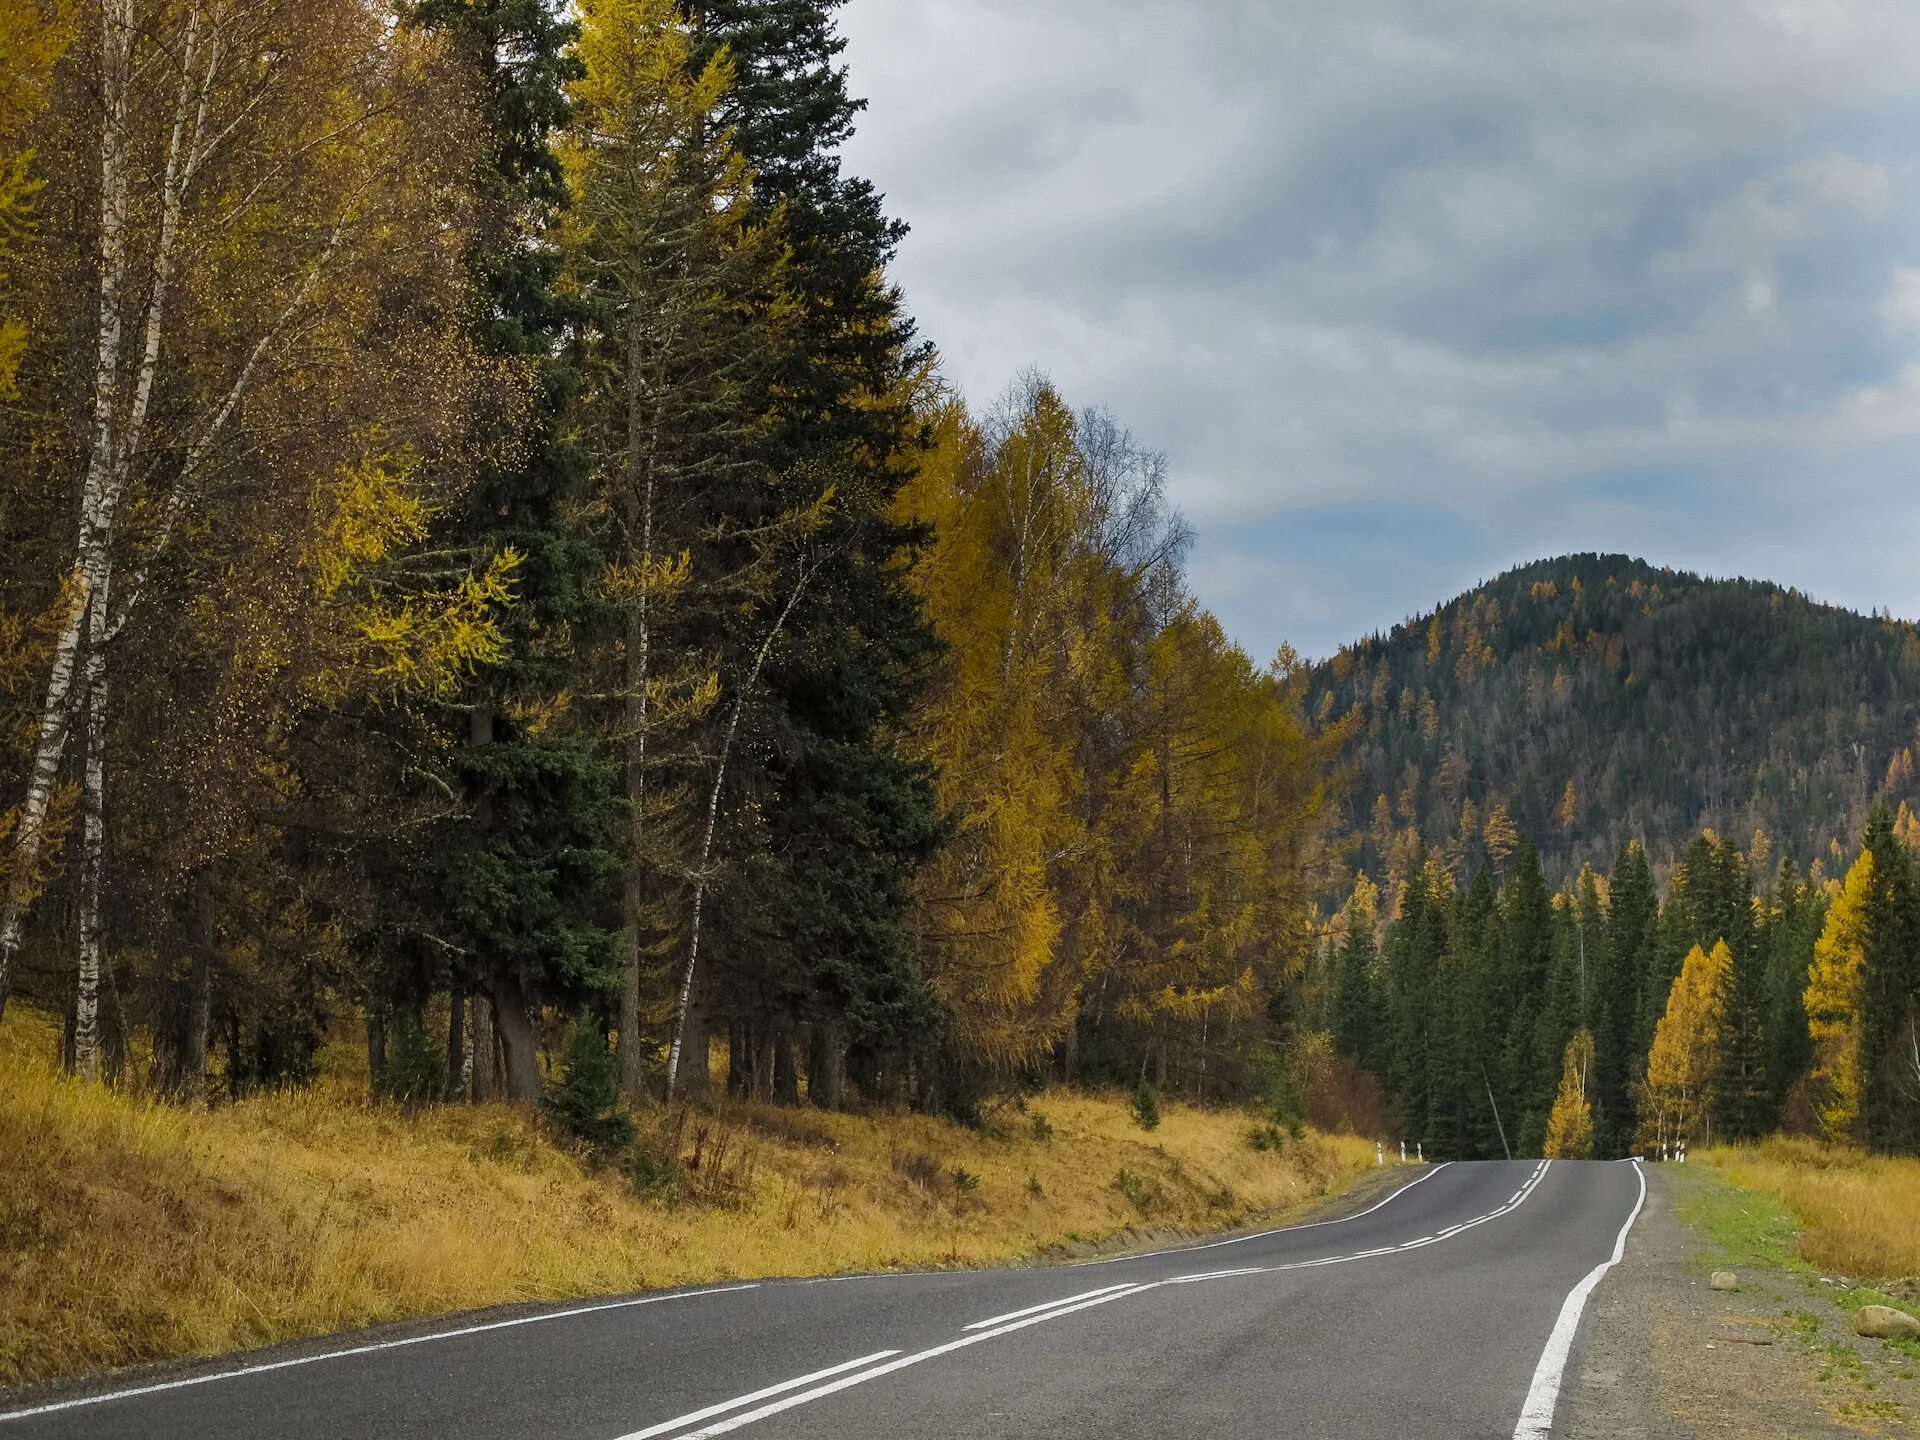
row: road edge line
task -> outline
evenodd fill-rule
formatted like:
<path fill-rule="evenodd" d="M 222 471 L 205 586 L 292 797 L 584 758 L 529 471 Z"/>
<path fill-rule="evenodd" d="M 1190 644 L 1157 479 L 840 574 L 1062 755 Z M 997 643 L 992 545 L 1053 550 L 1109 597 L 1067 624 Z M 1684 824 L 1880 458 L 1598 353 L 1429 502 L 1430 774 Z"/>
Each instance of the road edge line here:
<path fill-rule="evenodd" d="M 679 1300 L 760 1288 L 761 1281 L 713 1286 L 601 1302 L 360 1345 L 267 1362 L 242 1365 L 161 1382 L 111 1390 L 25 1408 L 0 1411 L 0 1425 L 32 1417 L 308 1365 L 516 1327 Z"/>
<path fill-rule="evenodd" d="M 1586 1302 L 1603 1277 L 1623 1259 L 1627 1237 L 1642 1210 L 1647 1194 L 1646 1176 L 1638 1158 L 1631 1161 L 1639 1187 L 1638 1197 L 1618 1233 L 1611 1257 L 1594 1268 L 1568 1294 L 1537 1365 L 1521 1415 L 1513 1433 L 1513 1440 L 1541 1440 L 1550 1435 L 1565 1372 Z"/>

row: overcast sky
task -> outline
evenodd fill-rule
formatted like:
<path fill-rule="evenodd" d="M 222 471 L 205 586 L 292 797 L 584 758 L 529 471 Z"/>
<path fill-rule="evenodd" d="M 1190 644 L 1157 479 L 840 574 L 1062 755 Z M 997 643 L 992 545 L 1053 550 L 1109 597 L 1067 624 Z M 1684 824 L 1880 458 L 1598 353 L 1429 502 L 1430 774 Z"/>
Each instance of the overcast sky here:
<path fill-rule="evenodd" d="M 1624 550 L 1664 564 L 1775 579 L 1842 603 L 1920 615 L 1920 0 L 876 0 L 850 0 L 842 16 L 854 89 L 872 102 L 849 157 L 913 227 L 895 272 L 951 376 L 982 406 L 1028 364 L 1049 371 L 1072 403 L 1101 405 L 1170 458 L 1176 497 L 1198 531 L 1192 582 L 1239 642 L 1263 659 L 1284 639 L 1318 656 L 1520 562 L 1570 550 Z"/>

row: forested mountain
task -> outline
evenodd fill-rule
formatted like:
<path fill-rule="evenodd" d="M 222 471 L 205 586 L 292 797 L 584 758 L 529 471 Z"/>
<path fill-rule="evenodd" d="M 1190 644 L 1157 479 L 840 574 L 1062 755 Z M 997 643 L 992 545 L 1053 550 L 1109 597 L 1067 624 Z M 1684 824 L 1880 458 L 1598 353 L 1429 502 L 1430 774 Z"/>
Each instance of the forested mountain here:
<path fill-rule="evenodd" d="M 1590 862 L 1604 869 L 1630 838 L 1643 840 L 1658 876 L 1702 828 L 1747 840 L 1761 830 L 1775 849 L 1832 872 L 1857 839 L 1876 798 L 1897 807 L 1912 796 L 1920 695 L 1920 626 L 1819 604 L 1797 591 L 1755 581 L 1709 579 L 1616 555 L 1585 554 L 1548 560 L 1511 571 L 1381 635 L 1360 641 L 1313 669 L 1308 685 L 1308 711 L 1322 730 L 1344 727 L 1350 780 L 1342 799 L 1354 841 L 1349 864 L 1377 879 L 1402 871 L 1415 840 L 1465 879 L 1477 864 L 1511 851 L 1515 833 L 1531 837 L 1555 880 Z"/>

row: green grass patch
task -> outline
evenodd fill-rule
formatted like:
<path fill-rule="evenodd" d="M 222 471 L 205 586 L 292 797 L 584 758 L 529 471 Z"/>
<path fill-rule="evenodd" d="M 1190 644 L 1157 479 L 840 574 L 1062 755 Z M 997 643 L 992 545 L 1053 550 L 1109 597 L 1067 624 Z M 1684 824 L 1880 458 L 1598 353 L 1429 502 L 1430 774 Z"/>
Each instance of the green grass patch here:
<path fill-rule="evenodd" d="M 1782 1333 L 1793 1337 L 1809 1346 L 1819 1335 L 1822 1322 L 1820 1316 L 1814 1312 L 1802 1309 L 1794 1309 L 1786 1312 L 1774 1321 L 1775 1328 Z"/>
<path fill-rule="evenodd" d="M 1720 1268 L 1754 1267 L 1781 1270 L 1806 1270 L 1811 1268 L 1794 1253 L 1795 1223 L 1779 1193 L 1765 1190 L 1737 1188 L 1719 1177 L 1695 1171 L 1676 1184 L 1678 1210 L 1682 1219 L 1705 1238 L 1717 1253 L 1701 1257 L 1695 1264 L 1702 1274 Z"/>

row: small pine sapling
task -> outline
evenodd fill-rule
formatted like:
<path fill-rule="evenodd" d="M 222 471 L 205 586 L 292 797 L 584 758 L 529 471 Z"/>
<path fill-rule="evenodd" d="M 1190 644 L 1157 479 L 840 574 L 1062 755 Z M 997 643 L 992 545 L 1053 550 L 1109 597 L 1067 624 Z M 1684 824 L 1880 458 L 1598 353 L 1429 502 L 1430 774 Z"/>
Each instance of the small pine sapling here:
<path fill-rule="evenodd" d="M 572 1027 L 562 1077 L 548 1085 L 541 1105 L 548 1115 L 571 1136 L 584 1143 L 598 1158 L 609 1158 L 628 1148 L 635 1136 L 634 1121 L 622 1103 L 617 1062 L 608 1047 L 604 1029 L 589 1017 L 581 1016 Z"/>

